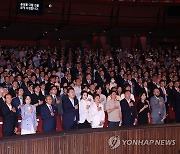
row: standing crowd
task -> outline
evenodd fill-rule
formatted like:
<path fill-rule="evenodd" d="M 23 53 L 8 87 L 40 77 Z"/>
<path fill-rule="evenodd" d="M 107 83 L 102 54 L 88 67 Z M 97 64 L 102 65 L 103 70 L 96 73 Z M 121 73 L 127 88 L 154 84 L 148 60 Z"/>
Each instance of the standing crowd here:
<path fill-rule="evenodd" d="M 18 123 L 18 117 L 22 118 L 20 126 L 22 135 L 36 133 L 38 124 L 36 115 L 40 115 L 43 122 L 42 128 L 44 132 L 56 131 L 56 122 L 57 114 L 60 116 L 64 130 L 87 128 L 101 128 L 106 126 L 110 127 L 129 126 L 145 124 L 161 124 L 168 122 L 169 112 L 169 107 L 172 106 L 175 114 L 175 121 L 180 123 L 180 87 L 179 83 L 180 75 L 180 58 L 178 49 L 147 49 L 146 51 L 136 50 L 123 50 L 119 48 L 112 48 L 108 51 L 104 51 L 102 48 L 94 50 L 83 49 L 79 48 L 74 49 L 70 48 L 52 48 L 20 47 L 9 47 L 0 47 L 0 115 L 3 119 L 3 126 L 2 130 L 3 136 L 9 136 L 17 133 Z"/>

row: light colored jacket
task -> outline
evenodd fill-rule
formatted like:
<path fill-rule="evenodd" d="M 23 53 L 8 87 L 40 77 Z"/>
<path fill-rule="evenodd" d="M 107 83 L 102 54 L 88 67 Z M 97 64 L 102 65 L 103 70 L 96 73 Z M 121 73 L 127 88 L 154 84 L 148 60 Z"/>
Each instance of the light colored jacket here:
<path fill-rule="evenodd" d="M 99 112 L 97 106 L 94 102 L 92 105 L 91 103 L 90 110 L 90 117 L 92 124 L 92 128 L 102 128 L 103 126 L 104 125 L 100 126 L 99 125 L 101 121 L 105 121 L 105 116 L 104 109 L 102 104 L 98 104 L 100 105 L 98 106 L 102 108 Z"/>
<path fill-rule="evenodd" d="M 159 101 L 163 101 L 164 103 L 164 99 L 161 97 L 158 98 L 154 96 L 152 97 L 151 97 L 150 101 L 150 105 L 152 110 L 151 115 L 152 118 L 163 118 L 161 117 L 166 116 L 166 110 L 165 103 L 162 105 L 159 104 Z"/>
<path fill-rule="evenodd" d="M 22 119 L 21 124 L 21 129 L 27 130 L 31 130 L 32 128 L 33 126 L 33 128 L 37 126 L 38 124 L 36 116 L 36 107 L 33 105 L 29 105 L 33 108 L 33 112 L 31 113 L 30 113 L 27 105 L 25 104 L 21 109 L 21 115 Z"/>
<path fill-rule="evenodd" d="M 86 105 L 90 105 L 90 102 L 86 100 L 81 99 L 79 102 L 79 123 L 84 123 L 86 119 L 89 123 L 91 122 L 89 113 L 89 109 L 85 108 L 88 106 Z"/>

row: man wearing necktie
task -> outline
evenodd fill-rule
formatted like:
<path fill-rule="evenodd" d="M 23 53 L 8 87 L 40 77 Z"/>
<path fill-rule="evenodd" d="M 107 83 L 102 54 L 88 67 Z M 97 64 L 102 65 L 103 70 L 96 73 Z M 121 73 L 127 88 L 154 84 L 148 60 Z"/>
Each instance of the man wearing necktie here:
<path fill-rule="evenodd" d="M 21 116 L 21 108 L 23 105 L 23 96 L 24 92 L 23 88 L 19 88 L 15 91 L 17 92 L 17 97 L 13 98 L 12 103 L 12 104 L 16 109 L 18 116 Z"/>
<path fill-rule="evenodd" d="M 2 129 L 3 136 L 8 136 L 15 135 L 17 133 L 18 121 L 17 115 L 15 107 L 12 106 L 14 105 L 11 105 L 12 100 L 12 96 L 10 94 L 6 94 L 5 97 L 5 104 L 2 109 L 3 120 L 3 124 Z"/>
<path fill-rule="evenodd" d="M 51 132 L 56 130 L 56 110 L 54 106 L 52 104 L 52 100 L 53 102 L 52 96 L 48 95 L 45 98 L 45 100 L 46 104 L 41 107 L 41 117 L 43 121 L 43 127 L 42 125 L 43 132 Z"/>
<path fill-rule="evenodd" d="M 69 89 L 68 87 L 67 94 L 69 95 L 65 95 L 62 99 L 63 115 L 62 119 L 63 125 L 63 129 L 66 130 L 75 129 L 77 128 L 77 124 L 79 119 L 79 115 L 78 100 L 75 96 L 75 92 L 73 88 L 71 86 Z"/>
<path fill-rule="evenodd" d="M 62 104 L 60 100 L 60 98 L 61 97 L 57 96 L 57 87 L 56 86 L 52 86 L 50 91 L 50 95 L 51 95 L 53 99 L 52 103 L 58 112 L 58 114 L 62 115 L 63 113 Z"/>

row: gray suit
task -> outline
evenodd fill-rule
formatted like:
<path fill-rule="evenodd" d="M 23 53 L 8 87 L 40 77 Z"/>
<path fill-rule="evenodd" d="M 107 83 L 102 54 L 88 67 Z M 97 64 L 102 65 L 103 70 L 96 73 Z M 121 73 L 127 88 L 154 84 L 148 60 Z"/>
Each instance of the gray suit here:
<path fill-rule="evenodd" d="M 33 125 L 33 127 L 36 127 L 38 124 L 36 117 L 36 107 L 33 105 L 29 105 L 33 108 L 33 112 L 31 113 L 30 113 L 27 105 L 25 104 L 21 109 L 21 114 L 22 118 L 21 125 L 21 129 L 27 130 L 31 130 Z"/>
<path fill-rule="evenodd" d="M 163 116 L 167 115 L 166 114 L 166 110 L 165 103 L 162 105 L 159 104 L 159 101 L 163 101 L 164 103 L 164 99 L 162 97 L 158 97 L 152 96 L 154 97 L 151 97 L 150 101 L 150 105 L 152 110 L 151 114 L 152 120 L 152 124 L 160 124 L 164 123 Z"/>
<path fill-rule="evenodd" d="M 57 97 L 55 99 L 52 95 L 53 100 L 52 103 L 56 108 L 56 109 L 58 112 L 58 114 L 62 115 L 63 114 L 62 103 L 62 102 L 59 96 L 55 96 Z M 60 101 L 60 104 L 58 104 L 55 102 Z"/>

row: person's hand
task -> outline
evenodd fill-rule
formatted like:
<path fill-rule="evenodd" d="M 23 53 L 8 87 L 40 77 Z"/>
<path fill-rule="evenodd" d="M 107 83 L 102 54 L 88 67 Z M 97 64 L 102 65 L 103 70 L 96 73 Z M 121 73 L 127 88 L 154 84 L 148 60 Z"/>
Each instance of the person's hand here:
<path fill-rule="evenodd" d="M 43 101 L 39 101 L 39 105 L 42 105 L 43 103 Z"/>
<path fill-rule="evenodd" d="M 164 102 L 160 100 L 159 103 L 159 105 L 163 105 L 164 103 Z"/>
<path fill-rule="evenodd" d="M 165 116 L 164 114 L 163 119 L 166 119 L 166 115 Z"/>
<path fill-rule="evenodd" d="M 22 105 L 20 105 L 19 104 L 18 109 L 21 109 Z"/>
<path fill-rule="evenodd" d="M 104 100 L 104 98 L 100 98 L 100 102 L 103 102 Z"/>
<path fill-rule="evenodd" d="M 137 125 L 137 118 L 135 118 L 134 124 Z"/>
<path fill-rule="evenodd" d="M 17 112 L 16 111 L 15 107 L 12 107 L 11 111 L 13 112 Z"/>
<path fill-rule="evenodd" d="M 90 107 L 90 105 L 88 105 L 87 104 L 86 109 L 89 109 Z"/>
<path fill-rule="evenodd" d="M 15 126 L 14 133 L 17 134 L 18 128 L 16 127 Z"/>
<path fill-rule="evenodd" d="M 114 109 L 118 109 L 120 107 L 115 105 L 114 108 Z"/>
<path fill-rule="evenodd" d="M 31 114 L 33 112 L 33 108 L 31 107 L 29 111 L 30 111 Z"/>
<path fill-rule="evenodd" d="M 100 126 L 102 126 L 104 123 L 104 121 L 101 121 L 99 125 Z"/>
<path fill-rule="evenodd" d="M 91 98 L 86 99 L 91 102 Z"/>
<path fill-rule="evenodd" d="M 51 115 L 52 116 L 56 115 L 52 112 L 50 113 Z"/>
<path fill-rule="evenodd" d="M 78 109 L 78 105 L 76 105 L 73 107 L 77 110 Z"/>
<path fill-rule="evenodd" d="M 146 105 L 145 104 L 144 109 L 148 108 L 148 105 Z"/>
<path fill-rule="evenodd" d="M 60 104 L 60 100 L 58 100 L 57 99 L 56 104 Z"/>
<path fill-rule="evenodd" d="M 120 121 L 119 126 L 122 126 L 122 121 Z"/>
<path fill-rule="evenodd" d="M 134 106 L 132 102 L 130 102 L 129 105 L 130 107 Z"/>
<path fill-rule="evenodd" d="M 98 107 L 98 109 L 97 107 L 98 111 L 102 110 L 102 107 Z"/>

